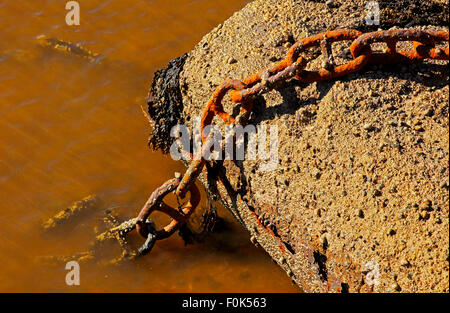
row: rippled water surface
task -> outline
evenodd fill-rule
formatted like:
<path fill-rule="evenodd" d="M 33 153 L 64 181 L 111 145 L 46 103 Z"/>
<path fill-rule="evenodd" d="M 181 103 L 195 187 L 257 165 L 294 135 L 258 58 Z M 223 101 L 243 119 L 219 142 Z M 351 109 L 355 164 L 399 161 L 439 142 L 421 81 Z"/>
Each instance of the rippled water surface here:
<path fill-rule="evenodd" d="M 248 234 L 225 212 L 220 211 L 227 224 L 225 231 L 213 234 L 205 242 L 186 246 L 178 236 L 159 242 L 150 255 L 138 261 L 115 267 L 81 265 L 81 285 L 73 288 L 66 285 L 64 264 L 52 266 L 42 264 L 35 258 L 45 255 L 67 255 L 86 250 L 104 209 L 117 208 L 122 218 L 134 217 L 152 191 L 176 171 L 184 171 L 183 166 L 158 152 L 151 152 L 146 145 L 149 127 L 140 110 L 154 71 L 166 65 L 169 60 L 191 50 L 201 37 L 247 3 L 243 0 L 189 0 L 153 1 L 97 0 L 81 1 L 81 26 L 65 25 L 65 1 L 52 0 L 38 1 L 30 0 L 24 1 L 2 0 L 0 4 L 0 263 L 0 291 L 80 291 L 181 292 L 297 292 L 298 288 L 292 285 L 289 278 L 277 267 L 263 251 L 250 244 Z M 39 227 L 41 222 L 63 208 L 90 194 L 96 194 L 104 201 L 95 214 L 87 216 L 58 233 L 43 235 Z M 40 47 L 34 39 L 40 34 L 80 44 L 104 57 L 99 64 Z"/>

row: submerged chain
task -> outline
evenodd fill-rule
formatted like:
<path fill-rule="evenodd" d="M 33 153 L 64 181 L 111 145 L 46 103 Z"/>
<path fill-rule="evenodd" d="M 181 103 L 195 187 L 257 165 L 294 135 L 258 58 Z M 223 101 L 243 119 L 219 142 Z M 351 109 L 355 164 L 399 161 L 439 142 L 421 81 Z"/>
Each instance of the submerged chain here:
<path fill-rule="evenodd" d="M 136 227 L 140 235 L 147 239 L 145 253 L 148 253 L 156 240 L 167 238 L 182 226 L 189 218 L 197 206 L 200 200 L 199 189 L 193 184 L 204 168 L 206 161 L 203 157 L 211 145 L 212 136 L 205 137 L 203 133 L 204 128 L 212 123 L 215 116 L 219 116 L 226 124 L 236 124 L 244 126 L 252 110 L 254 98 L 276 88 L 282 83 L 293 79 L 308 83 L 334 79 L 360 70 L 369 63 L 383 64 L 420 62 L 426 59 L 449 60 L 449 48 L 436 47 L 437 43 L 449 41 L 449 31 L 397 30 L 377 31 L 364 34 L 356 30 L 350 29 L 341 29 L 320 34 L 303 39 L 293 45 L 289 50 L 285 59 L 273 65 L 270 69 L 262 71 L 242 80 L 228 79 L 215 90 L 202 113 L 200 134 L 204 143 L 198 154 L 193 156 L 184 151 L 192 161 L 183 177 L 179 176 L 166 182 L 154 191 L 137 218 Z M 352 60 L 344 64 L 335 65 L 332 51 L 332 43 L 340 41 L 352 41 L 350 48 Z M 153 211 L 160 211 L 172 217 L 172 222 L 163 229 L 150 232 L 144 226 L 149 216 Z M 314 47 L 319 47 L 323 56 L 323 68 L 316 70 L 306 70 L 308 61 L 300 55 L 307 50 Z M 175 209 L 165 204 L 162 200 L 169 192 L 174 192 L 179 199 L 184 199 L 187 192 L 191 194 L 189 202 Z M 240 111 L 237 116 L 233 116 L 224 111 L 222 101 L 228 92 L 234 104 L 240 104 Z M 403 41 L 413 41 L 413 47 L 409 50 L 397 50 L 397 43 Z M 388 48 L 382 52 L 372 50 L 371 44 L 383 42 Z"/>

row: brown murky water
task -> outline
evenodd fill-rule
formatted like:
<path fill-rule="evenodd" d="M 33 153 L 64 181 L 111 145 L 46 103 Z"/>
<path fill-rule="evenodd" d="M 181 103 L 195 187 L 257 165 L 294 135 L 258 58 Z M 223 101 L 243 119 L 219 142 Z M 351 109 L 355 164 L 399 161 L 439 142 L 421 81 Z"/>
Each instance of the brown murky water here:
<path fill-rule="evenodd" d="M 81 266 L 81 286 L 73 287 L 66 286 L 64 265 L 53 267 L 36 262 L 36 257 L 44 255 L 65 255 L 83 251 L 94 236 L 92 225 L 99 215 L 88 217 L 62 233 L 46 236 L 40 232 L 39 223 L 73 202 L 91 194 L 98 194 L 105 204 L 99 210 L 109 207 L 120 207 L 123 219 L 135 216 L 152 190 L 176 171 L 183 171 L 183 166 L 158 152 L 151 152 L 146 146 L 148 126 L 140 110 L 154 70 L 163 67 L 171 59 L 189 50 L 212 28 L 249 2 L 242 0 L 150 0 L 146 1 L 104 0 L 81 1 L 81 26 L 65 25 L 65 0 L 24 1 L 0 0 L 0 265 L 0 291 L 28 291 L 209 292 L 296 292 L 300 291 L 263 251 L 251 245 L 246 232 L 225 212 L 220 212 L 229 225 L 227 230 L 214 234 L 205 242 L 185 247 L 181 239 L 176 236 L 158 244 L 145 259 L 118 267 Z M 99 64 L 38 47 L 34 38 L 41 34 L 81 44 L 87 48 L 104 56 L 104 60 Z"/>

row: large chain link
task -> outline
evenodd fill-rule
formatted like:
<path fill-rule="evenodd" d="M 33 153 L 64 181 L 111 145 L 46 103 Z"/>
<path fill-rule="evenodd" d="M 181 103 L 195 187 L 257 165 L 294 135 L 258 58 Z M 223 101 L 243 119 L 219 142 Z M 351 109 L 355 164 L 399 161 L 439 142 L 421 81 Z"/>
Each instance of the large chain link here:
<path fill-rule="evenodd" d="M 291 46 L 285 59 L 275 64 L 268 70 L 259 72 L 242 80 L 228 79 L 215 90 L 208 102 L 202 114 L 200 132 L 204 144 L 195 157 L 183 151 L 192 160 L 184 176 L 168 180 L 154 191 L 138 216 L 136 227 L 138 231 L 148 242 L 151 237 L 153 247 L 154 241 L 168 237 L 181 227 L 189 218 L 194 211 L 200 200 L 199 191 L 194 182 L 202 171 L 207 160 L 203 157 L 211 145 L 209 141 L 213 139 L 212 135 L 205 137 L 203 131 L 205 127 L 211 124 L 215 116 L 219 116 L 227 125 L 234 124 L 244 126 L 252 110 L 254 98 L 276 88 L 282 83 L 293 79 L 308 83 L 334 79 L 361 70 L 366 64 L 373 63 L 379 64 L 419 62 L 426 59 L 449 60 L 449 48 L 436 47 L 437 43 L 449 41 L 449 31 L 430 31 L 399 29 L 364 33 L 351 29 L 341 29 L 327 32 L 303 39 Z M 340 41 L 352 41 L 350 48 L 352 60 L 342 65 L 335 65 L 331 47 L 332 43 Z M 172 217 L 171 223 L 162 229 L 149 234 L 144 226 L 150 214 L 156 210 L 164 213 Z M 323 56 L 323 68 L 316 70 L 305 70 L 308 63 L 301 54 L 307 50 L 314 47 L 319 47 Z M 181 199 L 185 198 L 185 194 L 189 191 L 191 195 L 189 200 L 186 204 L 175 209 L 165 204 L 162 199 L 172 191 Z M 233 116 L 224 111 L 222 101 L 228 92 L 233 104 L 240 104 L 240 111 L 237 116 Z M 399 51 L 396 44 L 401 41 L 410 41 L 414 43 L 412 49 Z M 387 47 L 386 51 L 380 52 L 372 50 L 371 44 L 381 42 L 386 43 Z"/>

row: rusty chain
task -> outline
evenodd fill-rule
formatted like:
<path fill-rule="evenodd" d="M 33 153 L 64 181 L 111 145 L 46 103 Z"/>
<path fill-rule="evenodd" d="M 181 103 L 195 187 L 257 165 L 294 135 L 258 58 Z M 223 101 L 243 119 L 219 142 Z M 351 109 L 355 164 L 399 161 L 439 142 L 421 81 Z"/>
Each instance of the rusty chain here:
<path fill-rule="evenodd" d="M 238 124 L 244 126 L 252 110 L 254 98 L 276 88 L 283 82 L 293 79 L 308 83 L 329 80 L 359 71 L 368 63 L 382 64 L 419 62 L 426 59 L 449 60 L 449 48 L 436 47 L 437 43 L 449 41 L 449 31 L 431 31 L 399 29 L 363 33 L 352 29 L 342 29 L 319 34 L 303 39 L 291 46 L 287 54 L 286 58 L 275 64 L 268 70 L 259 72 L 242 80 L 228 79 L 215 90 L 202 113 L 200 130 L 203 146 L 195 157 L 183 150 L 184 155 L 192 160 L 186 172 L 182 178 L 178 175 L 174 178 L 167 181 L 155 190 L 138 215 L 136 226 L 137 232 L 147 240 L 144 251 L 148 253 L 156 240 L 167 238 L 177 230 L 186 222 L 194 211 L 200 200 L 200 193 L 194 182 L 202 171 L 207 160 L 203 157 L 211 145 L 212 136 L 205 137 L 203 133 L 204 128 L 212 123 L 215 116 L 219 116 L 226 124 Z M 352 41 L 350 48 L 352 59 L 345 64 L 335 65 L 332 51 L 332 43 L 340 41 Z M 159 211 L 169 215 L 172 219 L 171 223 L 162 229 L 150 234 L 145 226 L 150 215 L 153 211 Z M 305 70 L 308 61 L 300 54 L 313 47 L 319 47 L 323 56 L 323 68 L 318 70 Z M 179 199 L 184 199 L 186 193 L 190 192 L 189 202 L 174 209 L 163 202 L 164 197 L 173 191 Z M 228 92 L 233 104 L 240 104 L 240 111 L 236 117 L 226 113 L 221 102 Z M 402 41 L 413 41 L 413 49 L 397 51 L 397 43 Z M 375 43 L 384 43 L 388 46 L 385 52 L 373 51 L 371 45 Z M 148 114 L 144 111 L 147 118 Z"/>

